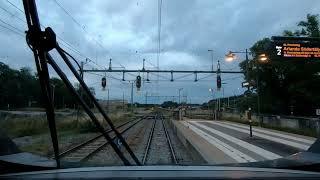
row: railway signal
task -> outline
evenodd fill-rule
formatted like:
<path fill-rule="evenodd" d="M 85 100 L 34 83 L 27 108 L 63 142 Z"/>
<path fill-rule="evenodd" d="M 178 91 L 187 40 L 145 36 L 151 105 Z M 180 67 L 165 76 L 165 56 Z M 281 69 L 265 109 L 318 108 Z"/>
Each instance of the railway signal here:
<path fill-rule="evenodd" d="M 139 74 L 136 78 L 136 85 L 138 92 L 140 90 L 141 86 L 141 77 Z"/>
<path fill-rule="evenodd" d="M 217 90 L 220 91 L 221 87 L 221 83 L 222 85 L 221 80 L 221 72 L 220 67 L 220 63 L 218 60 L 217 69 L 217 81 L 216 79 L 217 86 Z"/>
<path fill-rule="evenodd" d="M 103 77 L 101 81 L 101 85 L 104 90 L 106 86 L 106 77 Z"/>
<path fill-rule="evenodd" d="M 217 87 L 220 91 L 221 87 L 221 76 L 219 74 L 217 77 Z"/>

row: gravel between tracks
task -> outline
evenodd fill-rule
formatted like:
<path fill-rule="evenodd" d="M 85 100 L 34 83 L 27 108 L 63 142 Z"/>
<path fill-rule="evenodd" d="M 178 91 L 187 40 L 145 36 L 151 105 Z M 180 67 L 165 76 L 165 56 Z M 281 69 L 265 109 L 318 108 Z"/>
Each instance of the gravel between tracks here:
<path fill-rule="evenodd" d="M 171 158 L 171 154 L 167 143 L 163 129 L 162 123 L 160 119 L 156 120 L 156 124 L 153 138 L 147 159 L 146 165 L 173 165 L 173 162 Z M 144 119 L 138 123 L 126 132 L 123 135 L 127 142 L 130 147 L 140 161 L 141 163 L 143 158 L 147 144 L 149 135 L 154 119 Z M 167 120 L 164 120 L 168 133 L 170 137 L 175 154 L 179 165 L 192 165 L 199 164 L 191 154 L 180 141 L 173 131 Z M 99 165 L 107 166 L 124 165 L 120 159 L 113 150 L 110 145 L 108 145 L 87 160 L 87 164 L 96 166 Z M 121 149 L 125 156 L 133 165 L 136 165 L 122 145 Z"/>
<path fill-rule="evenodd" d="M 150 128 L 146 127 L 148 124 L 147 120 L 142 120 L 123 134 L 123 136 L 132 150 L 140 160 L 137 151 L 138 146 L 133 145 L 135 144 L 139 144 L 143 143 L 143 140 L 144 132 L 148 129 Z M 123 165 L 122 161 L 120 159 L 116 154 L 112 148 L 112 147 L 108 145 L 108 146 L 105 147 L 95 155 L 88 159 L 88 163 L 92 164 L 105 165 Z M 130 157 L 123 146 L 121 146 L 121 149 L 127 159 L 133 164 L 134 164 L 134 162 Z"/>

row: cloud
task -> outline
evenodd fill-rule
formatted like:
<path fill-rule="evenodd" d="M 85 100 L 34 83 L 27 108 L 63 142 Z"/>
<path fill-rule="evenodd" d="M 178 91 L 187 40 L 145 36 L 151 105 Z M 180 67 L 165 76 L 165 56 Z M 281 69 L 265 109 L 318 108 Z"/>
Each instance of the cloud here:
<path fill-rule="evenodd" d="M 238 63 L 245 56 L 239 55 L 239 61 L 228 63 L 223 60 L 226 52 L 230 50 L 243 50 L 253 45 L 258 40 L 273 35 L 279 35 L 285 29 L 296 30 L 298 21 L 305 19 L 307 13 L 318 13 L 320 9 L 320 1 L 314 0 L 303 1 L 299 0 L 261 0 L 257 1 L 247 0 L 196 0 L 192 1 L 178 0 L 162 0 L 161 49 L 161 53 L 159 62 L 161 69 L 211 70 L 211 56 L 207 49 L 214 49 L 214 68 L 217 64 L 217 60 L 220 60 L 222 69 L 239 70 Z M 148 68 L 153 68 L 157 63 L 158 31 L 158 0 L 112 1 L 93 0 L 89 1 L 71 0 L 65 1 L 57 0 L 62 7 L 66 9 L 68 13 L 72 15 L 73 19 L 56 4 L 54 0 L 41 1 L 37 1 L 40 20 L 43 26 L 49 26 L 53 28 L 58 36 L 59 43 L 80 61 L 84 61 L 86 56 L 99 64 L 99 67 L 91 63 L 87 64 L 86 68 L 95 68 L 108 67 L 109 59 L 113 58 L 113 68 L 119 68 L 122 64 L 128 69 L 142 68 L 142 59 L 146 59 Z M 170 74 L 161 74 L 159 83 L 143 84 L 142 92 L 135 94 L 135 101 L 144 102 L 146 92 L 165 96 L 176 95 L 178 88 L 183 87 L 185 91 L 193 102 L 200 103 L 206 101 L 210 98 L 209 88 L 215 87 L 215 75 L 208 77 L 205 81 L 193 82 L 194 78 L 193 74 L 187 77 L 187 81 L 161 81 L 165 78 L 170 80 Z M 35 70 L 33 57 L 23 38 L 7 30 L 0 27 L 0 59 L 14 68 L 19 68 L 23 66 L 29 66 Z M 0 6 L 14 14 L 13 16 L 0 9 L 1 20 L 9 23 L 22 31 L 26 30 L 26 25 L 17 18 L 25 19 L 24 15 L 6 1 L 1 1 Z M 242 76 L 238 74 L 223 74 L 222 79 L 226 81 L 225 90 L 225 95 L 239 94 L 243 91 L 237 89 L 241 86 Z M 130 99 L 130 85 L 108 77 L 111 98 L 121 98 L 124 92 L 126 98 Z M 85 79 L 88 84 L 96 88 L 98 98 L 104 98 L 105 92 L 99 88 L 101 76 L 86 74 Z M 61 39 L 71 44 L 73 49 L 81 52 L 82 56 L 72 51 Z M 23 10 L 22 2 L 18 0 L 9 0 L 14 4 Z M 134 80 L 137 74 L 126 74 L 127 79 Z M 121 80 L 122 74 L 116 73 L 111 75 Z M 58 63 L 62 65 L 56 53 L 52 52 Z M 70 72 L 66 71 L 67 75 L 75 82 Z M 222 92 L 216 92 L 217 96 L 222 96 Z M 158 78 L 154 75 L 149 75 L 155 80 Z M 175 73 L 175 77 L 182 76 Z M 153 98 L 154 102 L 159 101 Z"/>

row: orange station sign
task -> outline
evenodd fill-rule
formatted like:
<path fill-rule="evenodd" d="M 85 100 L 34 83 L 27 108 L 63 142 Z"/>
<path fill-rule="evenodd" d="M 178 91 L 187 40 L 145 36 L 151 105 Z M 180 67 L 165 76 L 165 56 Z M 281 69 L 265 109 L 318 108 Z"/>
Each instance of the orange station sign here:
<path fill-rule="evenodd" d="M 294 37 L 296 38 L 286 37 L 281 37 L 281 39 L 278 39 L 274 40 L 275 46 L 274 44 L 274 48 L 276 51 L 276 55 L 285 58 L 320 58 L 320 39 L 314 38 Z"/>

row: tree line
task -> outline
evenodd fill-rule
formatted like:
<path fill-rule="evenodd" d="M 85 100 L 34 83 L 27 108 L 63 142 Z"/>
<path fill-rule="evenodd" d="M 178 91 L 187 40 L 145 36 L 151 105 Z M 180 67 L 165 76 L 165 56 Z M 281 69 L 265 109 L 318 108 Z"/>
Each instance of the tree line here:
<path fill-rule="evenodd" d="M 42 107 L 42 96 L 41 89 L 38 77 L 36 74 L 33 74 L 31 69 L 27 67 L 24 67 L 18 70 L 11 68 L 6 64 L 0 61 L 0 109 L 12 109 L 28 107 Z M 51 87 L 54 91 L 53 98 L 54 96 L 54 104 L 55 108 L 73 108 L 77 106 L 77 102 L 75 98 L 71 95 L 61 79 L 53 77 L 49 79 Z M 83 93 L 83 97 L 86 102 L 92 107 L 94 106 L 89 100 L 87 95 Z M 79 85 L 75 84 L 76 88 L 79 93 Z"/>

